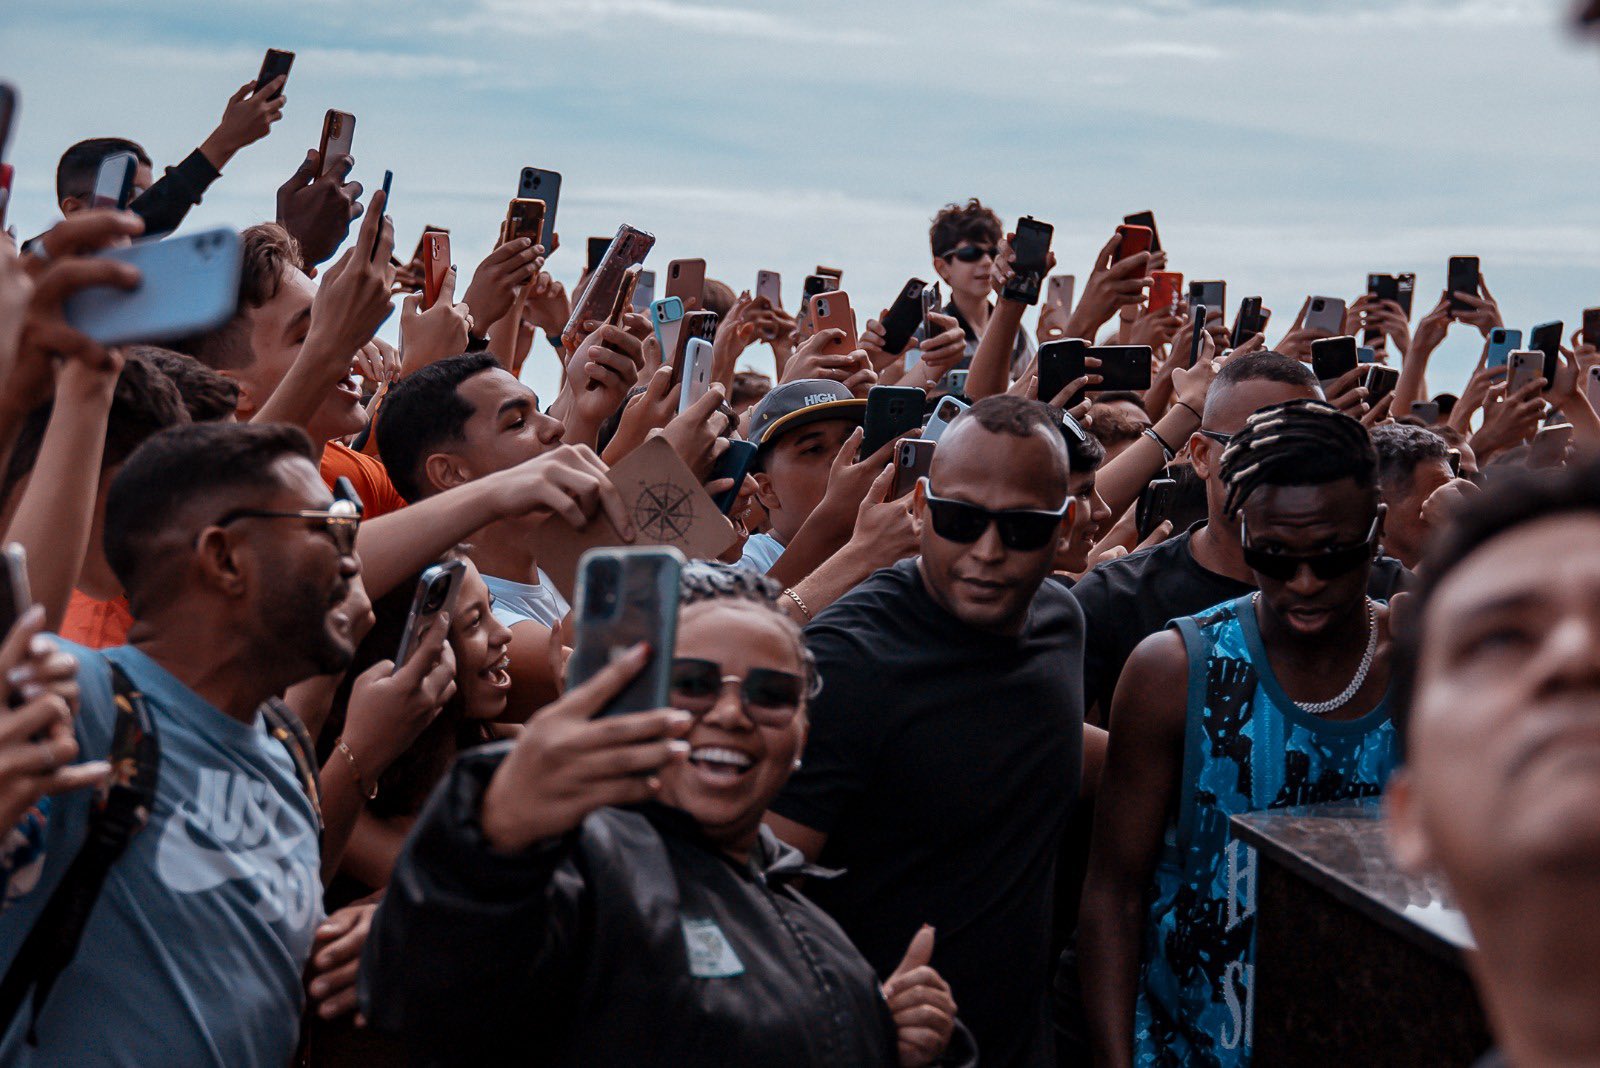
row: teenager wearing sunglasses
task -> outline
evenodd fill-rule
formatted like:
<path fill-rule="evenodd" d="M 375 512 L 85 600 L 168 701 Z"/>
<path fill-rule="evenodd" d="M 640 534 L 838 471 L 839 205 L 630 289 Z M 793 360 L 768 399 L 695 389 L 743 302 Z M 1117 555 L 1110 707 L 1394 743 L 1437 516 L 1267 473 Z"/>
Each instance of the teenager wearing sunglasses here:
<path fill-rule="evenodd" d="M 404 1031 L 421 1057 L 448 1063 L 650 1064 L 904 1065 L 971 1063 L 970 1037 L 951 1045 L 956 1007 L 947 985 L 927 963 L 935 939 L 906 904 L 909 931 L 892 974 L 877 975 L 836 924 L 795 888 L 799 876 L 818 886 L 829 877 L 761 826 L 766 807 L 800 763 L 817 675 L 798 628 L 778 606 L 779 586 L 749 571 L 695 564 L 684 572 L 669 710 L 592 718 L 645 664 L 642 645 L 534 716 L 516 744 L 463 754 L 420 818 L 374 920 L 362 968 L 363 993 L 375 1026 Z"/>
<path fill-rule="evenodd" d="M 933 961 L 949 984 L 987 1064 L 1054 1064 L 1045 1010 L 1054 865 L 1059 834 L 1077 790 L 1081 758 L 1081 616 L 1066 590 L 1045 580 L 1077 503 L 1069 497 L 1068 456 L 1056 413 L 1035 401 L 1003 396 L 983 399 L 955 420 L 940 439 L 928 476 L 914 492 L 921 555 L 878 571 L 817 616 L 805 633 L 825 684 L 811 711 L 811 736 L 805 762 L 773 805 L 769 822 L 781 837 L 842 876 L 810 888 L 882 975 L 888 975 L 921 922 L 942 932 Z"/>
<path fill-rule="evenodd" d="M 999 216 L 975 197 L 963 205 L 948 204 L 933 218 L 929 233 L 933 269 L 948 290 L 950 299 L 942 311 L 956 320 L 966 337 L 966 352 L 958 367 L 965 367 L 975 353 L 988 325 L 995 306 L 991 303 L 994 267 L 1004 232 Z M 1025 366 L 1034 353 L 1034 344 L 1026 330 L 1019 327 L 1013 347 L 1011 367 Z"/>
<path fill-rule="evenodd" d="M 1377 456 L 1364 427 L 1324 402 L 1301 400 L 1255 412 L 1220 457 L 1226 515 L 1238 519 L 1241 552 L 1260 589 L 1185 619 L 1142 642 L 1129 661 L 1113 702 L 1108 756 L 1097 799 L 1095 832 L 1080 921 L 1083 984 L 1097 1064 L 1194 1063 L 1241 1066 L 1250 1063 L 1256 860 L 1253 849 L 1232 839 L 1228 817 L 1245 812 L 1378 795 L 1394 765 L 1394 732 L 1389 712 L 1390 643 L 1388 606 L 1366 594 L 1385 514 L 1377 491 Z"/>

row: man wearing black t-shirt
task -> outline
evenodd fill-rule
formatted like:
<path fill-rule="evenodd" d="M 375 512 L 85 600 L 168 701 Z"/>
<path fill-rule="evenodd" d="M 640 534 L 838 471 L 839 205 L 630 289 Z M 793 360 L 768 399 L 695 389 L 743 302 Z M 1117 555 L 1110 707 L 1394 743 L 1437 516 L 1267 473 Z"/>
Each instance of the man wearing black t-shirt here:
<path fill-rule="evenodd" d="M 1044 581 L 1073 506 L 1068 494 L 1068 459 L 1056 418 L 1039 403 L 999 395 L 978 403 L 948 428 L 915 497 L 922 556 L 879 571 L 818 616 L 805 635 L 820 668 L 823 690 L 809 708 L 811 729 L 803 761 L 767 817 L 778 835 L 842 876 L 808 885 L 808 892 L 834 916 L 883 977 L 890 974 L 919 925 L 929 922 L 938 932 L 932 964 L 949 982 L 962 1019 L 977 1039 L 984 1065 L 1054 1065 L 1053 1044 L 1046 1013 L 1053 872 L 1058 836 L 1077 792 L 1082 750 L 1081 682 L 1082 613 L 1067 591 Z"/>
<path fill-rule="evenodd" d="M 1137 645 L 1146 637 L 1164 629 L 1171 620 L 1195 614 L 1255 590 L 1254 578 L 1243 560 L 1238 523 L 1223 516 L 1225 489 L 1217 478 L 1222 452 L 1231 436 L 1243 428 L 1249 416 L 1264 407 L 1296 399 L 1323 397 L 1316 379 L 1308 365 L 1268 350 L 1241 355 L 1222 366 L 1208 393 L 1201 427 L 1189 442 L 1195 473 L 1206 481 L 1208 520 L 1157 546 L 1095 567 L 1071 590 L 1085 614 L 1084 705 L 1088 721 L 1103 726 L 1122 668 Z M 1402 588 L 1407 572 L 1397 560 L 1381 555 L 1373 564 L 1368 594 L 1383 601 Z"/>

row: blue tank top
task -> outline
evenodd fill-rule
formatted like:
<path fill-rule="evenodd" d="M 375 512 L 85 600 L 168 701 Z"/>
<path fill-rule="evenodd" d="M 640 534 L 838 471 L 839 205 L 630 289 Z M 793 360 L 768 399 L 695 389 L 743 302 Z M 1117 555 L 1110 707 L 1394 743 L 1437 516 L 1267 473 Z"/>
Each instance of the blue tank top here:
<path fill-rule="evenodd" d="M 1184 759 L 1176 825 L 1169 827 L 1149 900 L 1135 1018 L 1135 1064 L 1247 1066 L 1251 1052 L 1256 855 L 1254 849 L 1233 838 L 1228 818 L 1241 813 L 1379 795 L 1396 762 L 1387 694 L 1371 712 L 1351 721 L 1329 721 L 1304 712 L 1289 699 L 1274 676 L 1252 611 L 1251 594 L 1175 623 L 1185 643 L 1189 661 Z"/>

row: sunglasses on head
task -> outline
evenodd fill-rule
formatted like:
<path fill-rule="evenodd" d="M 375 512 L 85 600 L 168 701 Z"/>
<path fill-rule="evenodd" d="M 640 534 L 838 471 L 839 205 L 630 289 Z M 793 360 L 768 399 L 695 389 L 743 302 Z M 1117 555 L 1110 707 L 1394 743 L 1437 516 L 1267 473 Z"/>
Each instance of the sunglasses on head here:
<path fill-rule="evenodd" d="M 1317 579 L 1327 581 L 1349 573 L 1372 558 L 1378 537 L 1379 521 L 1375 515 L 1367 537 L 1360 543 L 1344 546 L 1336 546 L 1319 552 L 1307 554 L 1291 554 L 1259 549 L 1251 546 L 1245 522 L 1241 514 L 1241 542 L 1245 564 L 1253 571 L 1277 581 L 1288 581 L 1294 578 L 1302 565 L 1309 566 Z"/>
<path fill-rule="evenodd" d="M 992 259 L 997 255 L 998 249 L 993 246 L 982 246 L 969 244 L 961 246 L 944 254 L 942 258 L 948 261 L 953 259 L 965 263 L 974 263 L 986 257 Z"/>
<path fill-rule="evenodd" d="M 764 668 L 752 668 L 742 679 L 735 675 L 724 675 L 720 663 L 694 658 L 676 658 L 671 664 L 671 698 L 675 707 L 698 714 L 709 712 L 729 683 L 739 683 L 744 711 L 759 726 L 779 728 L 789 725 L 797 713 L 804 693 L 804 681 L 796 674 Z"/>
<path fill-rule="evenodd" d="M 1002 544 L 1008 549 L 1019 551 L 1035 551 L 1054 544 L 1059 535 L 1062 521 L 1070 516 L 1075 502 L 1070 497 L 1059 509 L 1052 511 L 1019 509 L 991 511 L 969 503 L 935 496 L 931 491 L 929 479 L 925 476 L 919 480 L 934 533 L 942 539 L 961 544 L 976 543 L 985 533 L 991 524 L 995 525 Z"/>

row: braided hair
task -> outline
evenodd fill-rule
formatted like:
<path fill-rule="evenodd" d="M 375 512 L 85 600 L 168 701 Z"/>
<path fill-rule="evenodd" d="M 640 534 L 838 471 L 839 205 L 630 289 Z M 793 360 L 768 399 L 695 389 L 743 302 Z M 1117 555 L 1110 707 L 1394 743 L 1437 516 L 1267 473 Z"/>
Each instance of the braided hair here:
<path fill-rule="evenodd" d="M 1297 486 L 1320 485 L 1350 478 L 1375 492 L 1378 457 L 1365 426 L 1322 400 L 1298 399 L 1263 408 L 1250 416 L 1243 430 L 1233 436 L 1220 458 L 1220 476 L 1227 489 L 1223 512 L 1230 520 L 1238 515 L 1247 499 L 1261 486 Z"/>
<path fill-rule="evenodd" d="M 821 681 L 815 658 L 805 643 L 801 629 L 779 605 L 783 590 L 780 584 L 764 575 L 744 568 L 697 560 L 682 569 L 680 583 L 680 607 L 711 601 L 737 601 L 762 606 L 781 620 L 795 643 L 797 655 L 801 663 L 807 698 L 813 698 L 821 691 Z"/>

